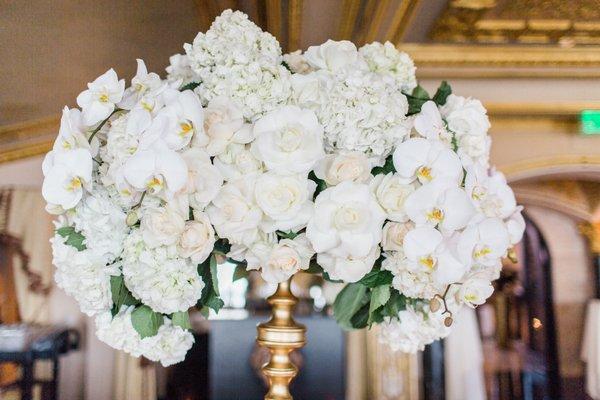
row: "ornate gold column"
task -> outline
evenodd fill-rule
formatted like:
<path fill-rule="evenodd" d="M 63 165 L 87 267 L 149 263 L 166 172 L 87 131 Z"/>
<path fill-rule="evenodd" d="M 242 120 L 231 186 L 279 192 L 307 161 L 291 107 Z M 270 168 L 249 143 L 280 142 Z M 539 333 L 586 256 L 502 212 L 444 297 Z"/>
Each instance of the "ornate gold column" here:
<path fill-rule="evenodd" d="M 306 342 L 306 329 L 303 325 L 296 323 L 293 317 L 293 312 L 298 300 L 290 291 L 291 279 L 279 284 L 275 293 L 267 299 L 272 308 L 272 315 L 270 321 L 257 325 L 257 343 L 261 346 L 268 348 L 271 355 L 270 361 L 263 366 L 262 370 L 268 380 L 269 388 L 264 400 L 293 400 L 289 390 L 289 384 L 299 371 L 291 361 L 290 354 L 293 350 L 303 347 Z"/>

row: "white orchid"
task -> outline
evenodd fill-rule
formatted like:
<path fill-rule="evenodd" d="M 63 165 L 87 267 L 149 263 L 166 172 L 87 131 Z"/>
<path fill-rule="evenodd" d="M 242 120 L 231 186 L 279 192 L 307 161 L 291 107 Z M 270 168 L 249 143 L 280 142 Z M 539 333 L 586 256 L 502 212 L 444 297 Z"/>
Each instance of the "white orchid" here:
<path fill-rule="evenodd" d="M 131 86 L 124 91 L 123 98 L 117 105 L 122 109 L 130 110 L 141 102 L 141 106 L 149 110 L 150 111 L 154 109 L 152 97 L 159 93 L 161 88 L 164 88 L 163 83 L 158 74 L 154 73 L 148 73 L 147 68 L 143 60 L 137 58 L 137 71 L 131 82 Z M 146 99 L 150 101 L 143 105 Z"/>
<path fill-rule="evenodd" d="M 58 135 L 54 143 L 53 148 L 53 152 L 63 152 L 81 148 L 89 151 L 93 156 L 97 155 L 99 143 L 97 139 L 93 139 L 93 146 L 90 145 L 86 133 L 86 128 L 83 122 L 81 111 L 78 109 L 70 109 L 65 106 L 62 113 L 59 131 Z"/>
<path fill-rule="evenodd" d="M 461 283 L 456 294 L 457 301 L 460 303 L 464 303 L 470 307 L 474 307 L 483 304 L 493 293 L 494 289 L 489 279 L 485 276 L 474 274 Z"/>
<path fill-rule="evenodd" d="M 411 138 L 397 146 L 393 156 L 394 167 L 400 176 L 409 182 L 417 179 L 424 184 L 429 182 L 436 178 L 443 178 L 444 180 L 458 184 L 462 181 L 463 171 L 460 159 L 454 152 L 438 141 L 421 138 Z"/>
<path fill-rule="evenodd" d="M 408 196 L 405 202 L 405 209 L 408 216 L 417 226 L 427 226 L 434 227 L 438 226 L 443 232 L 452 232 L 464 228 L 475 214 L 475 210 L 467 194 L 463 189 L 444 179 L 438 179 L 422 186 Z"/>
<path fill-rule="evenodd" d="M 79 148 L 71 151 L 57 153 L 52 151 L 47 154 L 42 165 L 42 169 L 44 176 L 44 180 L 42 188 L 42 194 L 47 203 L 54 206 L 58 206 L 65 210 L 71 209 L 77 205 L 81 199 L 85 188 L 91 189 L 92 179 L 92 157 L 89 150 Z"/>
<path fill-rule="evenodd" d="M 205 145 L 208 140 L 204 131 L 204 115 L 200 100 L 196 94 L 191 90 L 187 90 L 182 92 L 170 90 L 165 97 L 165 107 L 159 111 L 151 126 L 149 135 L 159 136 L 167 145 L 171 150 L 180 150 L 187 146 L 193 139 L 195 144 L 199 146 Z"/>
<path fill-rule="evenodd" d="M 350 181 L 345 181 L 336 186 L 328 188 L 319 194 L 315 200 L 315 210 L 313 218 L 308 223 L 306 233 L 314 248 L 318 253 L 335 252 L 337 257 L 351 257 L 358 259 L 366 257 L 381 241 L 382 227 L 386 215 L 377 202 L 368 185 L 355 183 Z"/>
<path fill-rule="evenodd" d="M 478 210 L 483 216 L 490 217 L 497 217 L 502 219 L 510 217 L 517 210 L 517 206 L 513 191 L 508 185 L 503 174 L 497 171 L 488 174 L 487 169 L 479 165 L 471 165 L 467 170 L 465 181 L 465 188 L 471 200 Z"/>
<path fill-rule="evenodd" d="M 245 144 L 250 142 L 253 138 L 252 130 L 250 126 L 244 124 L 243 110 L 227 97 L 223 96 L 219 96 L 211 100 L 205 110 L 205 114 L 204 129 L 207 136 L 206 151 L 210 156 L 218 155 L 224 152 L 229 144 Z M 201 145 L 196 142 L 195 145 Z"/>
<path fill-rule="evenodd" d="M 137 151 L 125 162 L 123 176 L 130 185 L 137 190 L 143 191 L 145 190 L 154 195 L 162 195 L 167 198 L 173 197 L 174 194 L 184 188 L 188 179 L 188 171 L 186 163 L 180 154 L 170 148 L 165 141 L 161 138 L 160 133 L 165 126 L 166 119 L 156 118 L 150 127 L 142 136 Z"/>
<path fill-rule="evenodd" d="M 430 140 L 439 140 L 448 146 L 450 145 L 452 139 L 452 135 L 446 128 L 446 124 L 442 119 L 440 112 L 434 101 L 428 101 L 422 105 L 420 113 L 415 117 L 414 124 L 415 130 L 422 136 Z"/>
<path fill-rule="evenodd" d="M 80 93 L 77 99 L 77 103 L 82 110 L 84 124 L 88 126 L 92 126 L 105 119 L 114 111 L 115 105 L 121 101 L 125 87 L 125 80 L 119 80 L 115 71 L 112 68 L 92 82 L 88 83 L 88 89 Z"/>
<path fill-rule="evenodd" d="M 269 169 L 281 174 L 307 174 L 324 155 L 323 144 L 323 128 L 319 123 L 316 116 L 312 111 L 293 106 L 284 106 L 268 114 L 256 121 L 254 128 L 254 134 L 256 138 L 251 148 L 257 158 L 263 161 Z"/>
<path fill-rule="evenodd" d="M 510 241 L 511 245 L 514 245 L 521 241 L 525 230 L 526 224 L 521 212 L 523 208 L 522 206 L 518 206 L 515 211 L 506 221 L 507 229 L 509 233 Z"/>
<path fill-rule="evenodd" d="M 287 231 L 297 231 L 305 227 L 313 213 L 313 204 L 311 200 L 317 185 L 302 175 L 291 175 L 289 176 L 279 175 L 273 172 L 267 172 L 258 177 L 255 184 L 255 195 L 257 203 L 265 215 L 260 227 L 267 233 L 278 230 Z"/>
<path fill-rule="evenodd" d="M 501 257 L 505 255 L 510 244 L 509 235 L 505 224 L 499 218 L 488 218 L 475 225 L 467 227 L 460 235 L 460 238 L 457 243 L 457 251 L 462 262 L 469 266 L 474 264 L 488 267 L 492 267 L 499 263 Z"/>
<path fill-rule="evenodd" d="M 190 204 L 194 209 L 203 210 L 217 195 L 223 184 L 223 177 L 218 168 L 213 165 L 207 153 L 198 148 L 190 148 L 181 154 L 186 163 L 188 168 L 188 181 L 186 191 L 189 195 L 189 200 Z"/>
<path fill-rule="evenodd" d="M 459 261 L 453 251 L 451 243 L 448 239 L 445 239 L 439 231 L 430 227 L 419 227 L 407 233 L 404 239 L 403 248 L 408 263 L 410 263 L 413 269 L 424 271 L 431 273 L 435 283 L 440 287 L 459 281 L 467 270 L 467 266 Z"/>

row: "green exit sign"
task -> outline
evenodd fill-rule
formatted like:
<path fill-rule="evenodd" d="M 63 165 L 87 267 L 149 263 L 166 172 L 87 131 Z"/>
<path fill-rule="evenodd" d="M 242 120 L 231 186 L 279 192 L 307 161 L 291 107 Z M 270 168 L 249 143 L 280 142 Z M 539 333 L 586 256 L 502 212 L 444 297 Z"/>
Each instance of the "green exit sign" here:
<path fill-rule="evenodd" d="M 581 133 L 585 135 L 600 135 L 600 110 L 583 110 L 580 114 Z"/>

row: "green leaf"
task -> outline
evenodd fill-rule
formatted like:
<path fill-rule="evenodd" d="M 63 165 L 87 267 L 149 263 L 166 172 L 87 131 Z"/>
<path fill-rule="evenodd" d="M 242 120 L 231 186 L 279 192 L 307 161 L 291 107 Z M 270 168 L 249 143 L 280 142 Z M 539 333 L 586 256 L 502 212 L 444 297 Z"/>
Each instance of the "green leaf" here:
<path fill-rule="evenodd" d="M 181 93 L 182 92 L 186 90 L 193 90 L 198 87 L 201 83 L 202 82 L 190 82 L 180 88 Z"/>
<path fill-rule="evenodd" d="M 413 90 L 411 94 L 412 97 L 427 100 L 431 99 L 429 94 L 422 86 L 418 85 Z"/>
<path fill-rule="evenodd" d="M 210 258 L 210 271 L 213 290 L 218 297 L 219 295 L 218 281 L 217 262 L 216 257 L 213 253 Z"/>
<path fill-rule="evenodd" d="M 357 283 L 350 283 L 336 296 L 333 307 L 335 320 L 345 329 L 349 329 L 353 328 L 353 324 L 351 322 L 352 317 L 364 306 L 369 303 L 369 298 L 367 294 L 367 287 Z M 367 316 L 368 314 L 368 307 L 367 309 Z"/>
<path fill-rule="evenodd" d="M 390 298 L 385 305 L 382 310 L 383 316 L 396 317 L 400 311 L 406 309 L 406 297 L 393 288 L 391 291 Z"/>
<path fill-rule="evenodd" d="M 443 106 L 446 102 L 448 97 L 452 92 L 452 90 L 450 86 L 446 81 L 442 81 L 439 87 L 434 95 L 432 99 L 438 106 Z"/>
<path fill-rule="evenodd" d="M 393 274 L 389 271 L 385 270 L 381 270 L 375 269 L 370 272 L 361 279 L 359 283 L 370 288 L 374 288 L 381 285 L 388 285 L 392 283 L 393 279 Z"/>
<path fill-rule="evenodd" d="M 213 309 L 217 314 L 224 305 L 224 303 L 222 299 L 213 294 L 209 298 L 206 303 L 206 306 Z"/>
<path fill-rule="evenodd" d="M 224 306 L 224 302 L 219 298 L 219 294 L 215 289 L 215 281 L 218 285 L 217 279 L 215 273 L 215 278 L 213 281 L 213 274 L 212 270 L 214 269 L 216 274 L 216 257 L 214 262 L 215 266 L 212 268 L 214 253 L 210 258 L 198 266 L 198 273 L 202 278 L 202 279 L 205 284 L 202 292 L 201 297 L 196 306 L 201 310 L 205 307 L 209 307 L 217 312 Z"/>
<path fill-rule="evenodd" d="M 235 268 L 232 280 L 234 282 L 240 279 L 247 278 L 249 274 L 244 264 L 237 264 Z"/>
<path fill-rule="evenodd" d="M 309 268 L 303 271 L 305 272 L 314 274 L 323 273 L 323 268 L 315 261 L 317 260 L 312 260 L 309 265 Z"/>
<path fill-rule="evenodd" d="M 350 321 L 350 325 L 355 329 L 360 329 L 364 328 L 368 325 L 369 321 L 369 304 L 366 304 L 357 311 L 352 317 Z"/>
<path fill-rule="evenodd" d="M 112 298 L 114 305 L 115 311 L 118 312 L 122 305 L 130 306 L 139 304 L 139 302 L 131 293 L 126 286 L 124 282 L 124 277 L 121 275 L 117 276 L 111 276 L 110 279 L 111 292 Z"/>
<path fill-rule="evenodd" d="M 383 174 L 387 174 L 391 172 L 396 172 L 393 162 L 393 157 L 394 156 L 390 155 L 386 158 L 385 164 L 382 166 L 373 168 L 371 172 L 374 175 Z"/>
<path fill-rule="evenodd" d="M 287 232 L 277 230 L 276 232 L 279 237 L 283 239 L 295 239 L 299 234 L 299 233 L 291 231 Z"/>
<path fill-rule="evenodd" d="M 71 234 L 75 232 L 75 228 L 70 226 L 67 226 L 63 227 L 56 229 L 56 233 L 63 237 L 67 237 Z"/>
<path fill-rule="evenodd" d="M 311 171 L 308 176 L 308 178 L 317 184 L 317 187 L 316 187 L 314 196 L 316 197 L 319 193 L 327 188 L 327 183 L 323 180 L 318 178 L 314 172 L 315 171 Z"/>
<path fill-rule="evenodd" d="M 61 227 L 56 230 L 56 233 L 60 235 L 61 237 L 65 237 L 66 239 L 64 243 L 71 246 L 75 247 L 79 251 L 85 250 L 87 246 L 83 243 L 85 238 L 82 234 L 76 231 L 74 227 Z"/>
<path fill-rule="evenodd" d="M 171 315 L 171 319 L 172 323 L 174 326 L 178 326 L 186 330 L 190 330 L 191 329 L 191 325 L 188 312 L 186 310 L 185 312 L 181 311 L 180 312 L 176 312 Z"/>
<path fill-rule="evenodd" d="M 368 323 L 372 323 L 373 317 L 372 317 L 375 312 L 386 304 L 390 298 L 390 286 L 386 285 L 376 286 L 371 292 L 371 295 L 369 311 Z"/>
<path fill-rule="evenodd" d="M 162 315 L 153 311 L 150 307 L 143 305 L 136 308 L 131 315 L 131 321 L 134 328 L 140 335 L 143 338 L 154 336 L 157 334 L 159 328 L 162 324 L 164 319 Z"/>
<path fill-rule="evenodd" d="M 287 62 L 283 61 L 281 63 L 282 67 L 283 66 L 291 73 L 293 74 L 294 72 L 291 68 Z"/>
<path fill-rule="evenodd" d="M 413 90 L 412 94 L 405 94 L 408 102 L 409 108 L 407 115 L 410 116 L 419 113 L 423 104 L 431 99 L 430 98 L 429 94 L 425 89 L 420 86 L 418 86 Z"/>
<path fill-rule="evenodd" d="M 227 239 L 220 239 L 215 242 L 215 243 L 213 252 L 220 253 L 224 255 L 228 255 L 226 254 L 230 252 L 231 246 Z"/>

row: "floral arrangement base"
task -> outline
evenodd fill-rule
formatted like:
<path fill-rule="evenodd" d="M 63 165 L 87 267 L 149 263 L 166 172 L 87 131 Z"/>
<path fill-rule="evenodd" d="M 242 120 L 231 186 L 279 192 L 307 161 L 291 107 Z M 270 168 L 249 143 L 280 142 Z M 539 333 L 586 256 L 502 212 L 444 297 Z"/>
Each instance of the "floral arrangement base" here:
<path fill-rule="evenodd" d="M 272 308 L 272 316 L 270 320 L 257 326 L 257 343 L 261 346 L 269 349 L 271 357 L 269 362 L 262 366 L 262 370 L 268 380 L 269 388 L 264 400 L 292 400 L 288 386 L 298 373 L 298 368 L 291 362 L 290 353 L 294 350 L 303 347 L 306 342 L 306 328 L 293 319 L 293 312 L 298 300 L 290 291 L 291 279 L 279 284 L 276 291 L 268 300 Z"/>

